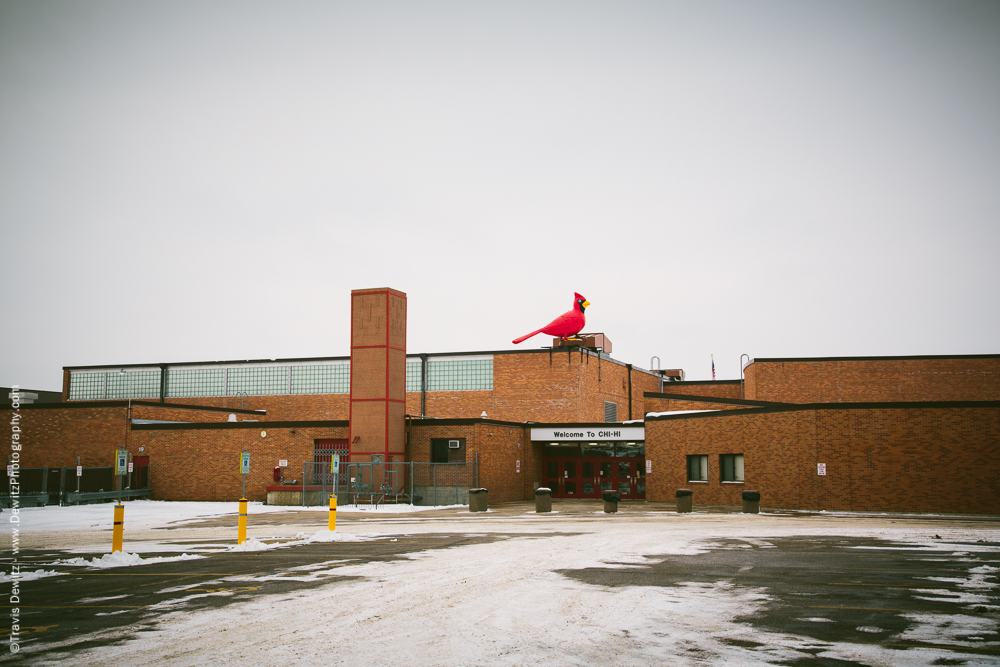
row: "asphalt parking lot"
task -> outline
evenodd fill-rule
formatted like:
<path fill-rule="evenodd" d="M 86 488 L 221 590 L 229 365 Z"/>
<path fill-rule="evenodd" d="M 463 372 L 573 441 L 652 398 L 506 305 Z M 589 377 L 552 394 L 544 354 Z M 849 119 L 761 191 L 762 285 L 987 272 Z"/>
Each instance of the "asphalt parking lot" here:
<path fill-rule="evenodd" d="M 950 548 L 939 550 L 874 537 L 812 535 L 757 538 L 705 538 L 701 553 L 690 555 L 645 553 L 643 563 L 607 561 L 606 566 L 552 570 L 569 579 L 611 591 L 623 587 L 681 587 L 706 584 L 769 591 L 769 602 L 738 621 L 761 631 L 801 636 L 815 641 L 814 656 L 780 664 L 849 664 L 823 657 L 825 647 L 837 642 L 954 652 L 955 659 L 939 658 L 932 664 L 966 664 L 969 654 L 1000 665 L 1000 596 L 993 573 L 1000 571 L 1000 541 L 949 539 Z M 517 539 L 548 540 L 579 533 L 589 523 L 627 520 L 652 527 L 667 518 L 645 504 L 626 507 L 620 516 L 603 515 L 589 504 L 561 505 L 558 513 L 545 517 L 530 514 L 525 504 L 500 505 L 488 518 L 454 510 L 395 516 L 345 515 L 340 525 L 349 530 L 375 524 L 389 531 L 365 541 L 297 544 L 256 552 L 207 551 L 205 558 L 107 569 L 55 564 L 73 554 L 51 550 L 21 551 L 22 572 L 57 569 L 59 574 L 22 583 L 21 654 L 13 658 L 30 662 L 67 661 L 84 649 L 134 640 L 155 629 L 167 614 L 217 609 L 268 596 L 295 594 L 365 579 L 351 574 L 351 568 L 371 562 L 404 560 L 422 554 Z M 1000 528 L 996 519 L 967 519 L 899 516 L 892 523 L 930 523 L 960 534 L 962 526 Z M 158 555 L 177 555 L 178 548 L 195 550 L 220 541 L 215 537 L 173 539 L 171 549 Z M 408 526 L 431 519 L 449 524 L 449 532 L 408 533 Z M 259 524 L 276 528 L 302 520 L 300 516 L 271 514 L 258 517 Z M 211 531 L 228 530 L 234 519 L 225 516 L 190 524 Z M 935 631 L 907 634 L 915 616 L 935 619 Z M 822 517 L 789 513 L 790 521 L 822 521 Z M 699 662 L 698 644 L 691 644 L 690 658 Z M 754 643 L 743 638 L 731 640 L 744 646 Z"/>
<path fill-rule="evenodd" d="M 398 536 L 363 542 L 334 542 L 292 546 L 265 551 L 208 553 L 206 558 L 99 570 L 85 566 L 55 566 L 62 574 L 24 582 L 21 587 L 31 604 L 21 604 L 22 649 L 36 659 L 52 651 L 63 654 L 95 645 L 88 637 L 103 630 L 126 628 L 127 632 L 115 641 L 126 640 L 154 626 L 159 616 L 182 608 L 189 613 L 235 604 L 256 596 L 288 593 L 317 586 L 354 580 L 350 573 L 303 578 L 295 578 L 320 563 L 326 571 L 334 567 L 349 572 L 349 568 L 368 562 L 397 560 L 415 552 L 489 542 L 498 539 L 509 539 L 508 535 L 436 535 Z M 67 554 L 34 551 L 21 553 L 22 572 L 53 567 L 52 562 L 67 559 Z M 144 557 L 177 556 L 175 551 L 159 553 L 145 553 Z M 184 541 L 195 551 L 200 545 L 195 541 Z M 232 581 L 236 578 L 254 580 L 250 582 Z M 31 650 L 33 645 L 41 645 L 41 650 Z"/>
<path fill-rule="evenodd" d="M 976 577 L 973 569 L 1000 566 L 997 556 L 969 561 L 961 553 L 940 554 L 880 540 L 833 536 L 757 540 L 715 540 L 708 554 L 651 558 L 659 562 L 644 567 L 614 568 L 593 568 L 560 572 L 568 577 L 600 586 L 678 586 L 697 582 L 712 584 L 722 581 L 752 589 L 767 589 L 773 599 L 764 610 L 738 619 L 759 629 L 814 638 L 818 644 L 812 651 L 819 654 L 828 643 L 845 642 L 907 648 L 957 649 L 930 636 L 902 642 L 889 639 L 905 634 L 912 614 L 950 617 L 938 638 L 958 639 L 973 646 L 962 646 L 961 652 L 971 651 L 994 656 L 1000 664 L 1000 636 L 996 632 L 984 633 L 975 619 L 1000 618 L 1000 594 L 994 588 L 985 600 L 969 599 Z"/>

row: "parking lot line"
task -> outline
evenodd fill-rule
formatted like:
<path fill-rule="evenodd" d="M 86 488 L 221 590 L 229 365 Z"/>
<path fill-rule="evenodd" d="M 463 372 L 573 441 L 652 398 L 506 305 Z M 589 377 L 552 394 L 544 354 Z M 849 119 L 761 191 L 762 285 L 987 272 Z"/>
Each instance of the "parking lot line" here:
<path fill-rule="evenodd" d="M 836 606 L 809 606 L 806 608 L 815 609 L 834 609 L 853 610 L 876 611 L 888 611 L 914 613 L 952 613 L 942 610 L 918 610 L 912 609 L 890 608 L 880 607 L 876 608 L 868 607 Z"/>

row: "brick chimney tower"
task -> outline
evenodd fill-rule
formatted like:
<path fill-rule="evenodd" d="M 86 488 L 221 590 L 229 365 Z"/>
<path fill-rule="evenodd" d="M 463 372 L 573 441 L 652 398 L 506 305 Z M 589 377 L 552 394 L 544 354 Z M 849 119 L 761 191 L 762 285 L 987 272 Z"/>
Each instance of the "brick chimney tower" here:
<path fill-rule="evenodd" d="M 389 288 L 351 290 L 351 305 L 350 427 L 349 433 L 351 460 L 355 462 L 371 461 L 371 454 L 382 454 L 385 461 L 402 459 L 405 455 L 406 328 L 407 304 L 406 293 Z"/>

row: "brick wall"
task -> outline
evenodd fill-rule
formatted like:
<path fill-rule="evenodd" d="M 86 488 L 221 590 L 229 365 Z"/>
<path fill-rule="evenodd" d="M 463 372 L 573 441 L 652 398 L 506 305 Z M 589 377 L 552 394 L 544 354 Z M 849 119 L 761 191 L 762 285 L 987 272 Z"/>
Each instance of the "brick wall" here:
<path fill-rule="evenodd" d="M 282 458 L 288 461 L 284 479 L 302 481 L 303 462 L 313 461 L 314 441 L 318 439 L 347 439 L 348 427 L 274 427 L 263 424 L 222 424 L 209 428 L 157 428 L 154 424 L 133 432 L 133 455 L 143 446 L 142 454 L 150 457 L 150 480 L 157 500 L 238 500 L 242 489 L 242 477 L 239 473 L 239 454 L 245 450 L 250 452 L 250 473 L 247 477 L 246 497 L 251 500 L 266 500 L 266 486 L 273 485 L 273 469 Z"/>
<path fill-rule="evenodd" d="M 81 457 L 81 465 L 88 467 L 113 465 L 115 451 L 120 448 L 132 448 L 130 443 L 134 439 L 135 429 L 127 429 L 126 422 L 127 405 L 123 402 L 119 404 L 95 406 L 91 404 L 50 407 L 41 405 L 22 406 L 20 410 L 23 448 L 23 466 L 28 467 L 63 467 L 76 466 L 76 456 Z M 228 417 L 227 413 L 180 410 L 132 404 L 132 419 L 173 420 L 200 423 L 225 423 Z M 11 422 L 12 409 L 0 411 L 7 423 Z"/>
<path fill-rule="evenodd" d="M 554 351 L 551 356 L 546 352 L 494 355 L 494 387 L 493 391 L 427 392 L 425 416 L 446 419 L 478 418 L 484 410 L 489 418 L 504 421 L 557 423 L 604 421 L 604 401 L 616 403 L 620 420 L 628 419 L 628 370 L 624 365 L 604 360 L 598 361 L 596 356 Z M 660 383 L 659 377 L 637 369 L 632 369 L 632 413 L 635 420 L 643 417 L 643 392 L 659 391 Z M 406 410 L 408 414 L 419 415 L 421 408 L 421 392 L 408 392 Z"/>
<path fill-rule="evenodd" d="M 453 424 L 436 424 L 432 421 L 411 420 L 410 425 L 408 460 L 430 462 L 432 439 L 465 439 L 466 462 L 471 463 L 479 459 L 479 486 L 488 489 L 490 502 L 503 502 L 526 498 L 526 488 L 533 490 L 531 483 L 536 469 L 540 474 L 541 466 L 529 444 L 529 437 L 525 429 L 519 425 L 499 424 L 484 422 Z M 521 473 L 516 473 L 517 461 L 521 461 Z"/>
<path fill-rule="evenodd" d="M 264 408 L 267 412 L 266 416 L 252 417 L 264 421 L 338 420 L 348 420 L 348 394 L 319 394 L 315 395 L 285 395 L 240 397 L 239 407 L 253 410 Z M 195 397 L 187 398 L 167 399 L 167 403 L 233 408 L 237 407 L 236 397 Z M 249 416 L 239 415 L 241 419 Z"/>
<path fill-rule="evenodd" d="M 584 355 L 581 362 L 580 353 L 553 352 L 551 365 L 546 352 L 494 355 L 494 390 L 487 391 L 427 392 L 426 397 L 426 416 L 448 419 L 479 418 L 484 409 L 490 418 L 505 421 L 569 422 L 582 421 L 586 422 L 603 421 L 605 400 L 617 404 L 619 421 L 628 419 L 628 373 L 625 365 Z M 266 416 L 252 417 L 261 421 L 341 420 L 349 418 L 349 394 L 321 394 L 317 395 L 282 395 L 237 397 L 199 397 L 167 399 L 167 403 L 232 408 L 266 409 Z M 660 391 L 660 377 L 637 369 L 632 369 L 632 414 L 634 419 L 641 419 L 643 414 L 643 393 Z M 407 392 L 405 412 L 410 415 L 421 415 L 421 392 Z M 384 378 L 384 365 L 376 378 Z"/>
<path fill-rule="evenodd" d="M 251 472 L 247 481 L 247 496 L 253 500 L 264 500 L 264 487 L 272 482 L 272 472 L 279 459 L 288 459 L 290 467 L 286 479 L 301 479 L 302 463 L 313 459 L 313 440 L 321 438 L 347 438 L 347 426 L 299 427 L 276 427 L 266 423 L 226 422 L 227 414 L 169 410 L 132 405 L 133 418 L 201 420 L 190 425 L 133 425 L 126 444 L 125 406 L 55 408 L 21 407 L 22 444 L 21 467 L 75 467 L 78 455 L 84 467 L 111 466 L 117 449 L 126 447 L 134 456 L 150 456 L 150 479 L 157 499 L 178 500 L 232 500 L 240 498 L 241 478 L 238 472 L 239 453 L 246 447 L 251 453 Z M 9 424 L 13 411 L 4 409 L 2 416 Z"/>
<path fill-rule="evenodd" d="M 796 403 L 952 401 L 1000 400 L 1000 355 L 977 357 L 835 360 L 756 360 L 745 369 L 747 399 Z"/>
<path fill-rule="evenodd" d="M 718 403 L 706 401 L 688 401 L 681 399 L 658 397 L 646 397 L 645 402 L 645 409 L 646 413 L 654 413 L 687 410 L 722 410 L 743 409 L 749 406 L 726 403 Z"/>
<path fill-rule="evenodd" d="M 663 392 L 673 394 L 685 394 L 694 396 L 738 399 L 742 398 L 740 380 L 726 380 L 724 381 L 706 381 L 672 382 L 664 384 Z M 660 392 L 660 389 L 656 389 L 651 391 Z"/>
<path fill-rule="evenodd" d="M 673 502 L 677 488 L 691 488 L 695 504 L 739 505 L 743 489 L 760 490 L 764 507 L 809 509 L 921 512 L 998 513 L 1000 504 L 1000 407 L 928 407 L 905 408 L 821 409 L 804 408 L 792 411 L 729 413 L 725 415 L 650 419 L 646 425 L 646 455 L 653 465 L 647 480 L 647 499 Z M 720 482 L 719 454 L 744 454 L 745 484 Z M 688 482 L 686 472 L 686 455 L 709 455 L 709 482 Z M 817 463 L 826 463 L 826 476 L 817 475 Z"/>

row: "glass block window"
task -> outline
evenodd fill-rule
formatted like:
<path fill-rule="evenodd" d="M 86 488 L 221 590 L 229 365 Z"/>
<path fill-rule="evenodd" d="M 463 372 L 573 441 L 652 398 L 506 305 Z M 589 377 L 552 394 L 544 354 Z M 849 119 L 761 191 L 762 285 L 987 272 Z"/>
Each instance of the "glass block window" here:
<path fill-rule="evenodd" d="M 136 399 L 158 399 L 160 394 L 160 369 L 154 370 L 128 371 L 123 374 L 119 372 L 107 372 L 107 399 L 124 400 L 129 398 Z"/>
<path fill-rule="evenodd" d="M 341 364 L 323 365 L 291 366 L 291 394 L 344 394 L 349 393 L 350 383 L 350 364 L 342 363 Z"/>
<path fill-rule="evenodd" d="M 83 373 L 72 373 L 70 377 L 69 400 L 124 400 L 129 398 L 138 399 L 158 399 L 160 391 L 160 369 L 155 370 L 127 371 L 124 375 L 119 371 Z"/>
<path fill-rule="evenodd" d="M 428 391 L 448 391 L 493 390 L 493 358 L 485 359 L 454 360 L 440 361 L 428 360 Z"/>
<path fill-rule="evenodd" d="M 201 369 L 168 369 L 167 388 L 166 396 L 172 398 L 189 397 L 225 396 L 225 370 L 221 368 L 203 368 Z"/>
<path fill-rule="evenodd" d="M 272 367 L 252 367 L 228 368 L 228 383 L 227 391 L 228 395 L 235 395 L 245 392 L 250 395 L 268 395 L 287 394 L 289 387 L 289 366 L 274 366 Z"/>
<path fill-rule="evenodd" d="M 421 380 L 422 364 L 420 361 L 407 361 L 406 368 L 406 392 L 420 392 L 422 384 Z"/>
<path fill-rule="evenodd" d="M 69 400 L 75 401 L 100 400 L 105 398 L 106 378 L 107 373 L 101 372 L 96 372 L 92 373 L 74 373 L 70 375 Z"/>

